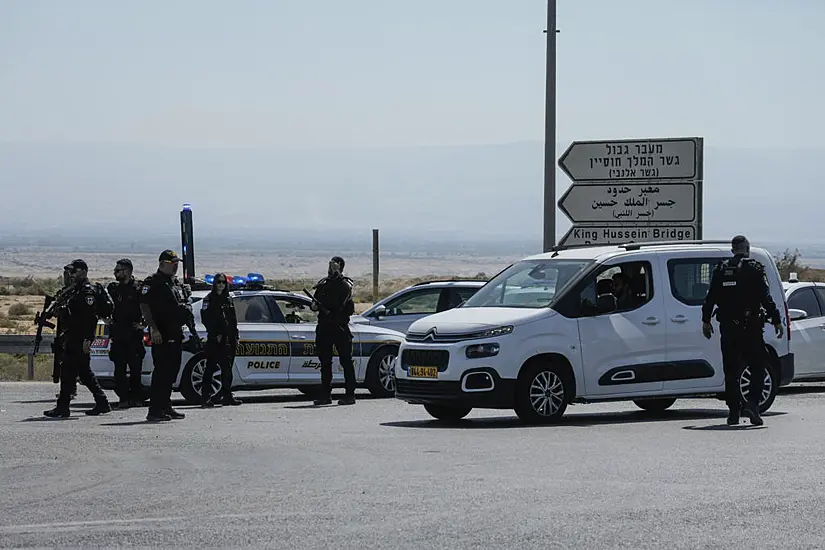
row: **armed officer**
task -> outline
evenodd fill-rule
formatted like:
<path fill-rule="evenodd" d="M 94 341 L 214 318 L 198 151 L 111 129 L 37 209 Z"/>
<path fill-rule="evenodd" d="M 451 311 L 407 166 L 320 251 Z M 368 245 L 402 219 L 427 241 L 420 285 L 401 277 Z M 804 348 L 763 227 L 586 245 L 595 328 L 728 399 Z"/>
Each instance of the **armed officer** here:
<path fill-rule="evenodd" d="M 763 425 L 759 409 L 764 384 L 765 370 L 768 366 L 769 358 L 763 336 L 763 330 L 766 314 L 770 319 L 779 339 L 784 333 L 780 314 L 771 296 L 764 265 L 749 257 L 750 245 L 746 237 L 738 234 L 731 242 L 733 257 L 718 264 L 712 273 L 710 287 L 702 308 L 703 335 L 710 340 L 713 331 L 711 320 L 714 306 L 719 306 L 715 314 L 720 326 L 721 346 L 725 379 L 726 401 L 729 411 L 727 425 L 737 425 L 742 411 L 748 416 L 753 425 Z M 744 364 L 749 365 L 751 372 L 747 404 L 743 404 L 739 380 Z"/>
<path fill-rule="evenodd" d="M 314 288 L 315 300 L 310 309 L 319 312 L 315 343 L 321 367 L 321 378 L 322 392 L 320 398 L 314 401 L 315 405 L 331 405 L 331 395 L 333 348 L 337 349 L 340 361 L 344 371 L 346 393 L 344 398 L 337 402 L 341 405 L 355 405 L 355 388 L 356 384 L 354 366 L 352 356 L 352 334 L 349 328 L 349 320 L 354 311 L 354 303 L 352 297 L 353 281 L 343 275 L 345 261 L 339 256 L 334 256 L 329 263 L 328 276 L 317 283 Z"/>
<path fill-rule="evenodd" d="M 140 304 L 140 287 L 133 275 L 133 264 L 127 257 L 117 261 L 114 270 L 116 281 L 109 284 L 107 290 L 114 304 L 110 333 L 111 345 L 109 357 L 114 364 L 115 391 L 119 398 L 119 408 L 143 405 L 144 399 L 141 381 L 142 364 L 146 353 L 143 341 L 144 328 Z"/>
<path fill-rule="evenodd" d="M 66 418 L 70 416 L 69 403 L 77 387 L 76 380 L 79 376 L 81 381 L 91 392 L 95 400 L 95 406 L 84 413 L 88 415 L 98 415 L 110 412 L 111 407 L 105 394 L 91 369 L 90 363 L 91 345 L 95 338 L 98 318 L 96 312 L 96 294 L 88 278 L 88 266 L 81 258 L 73 261 L 64 268 L 72 277 L 74 285 L 56 310 L 60 331 L 57 338 L 61 343 L 63 350 L 60 378 L 60 391 L 55 409 L 43 412 L 46 416 L 56 418 Z"/>
<path fill-rule="evenodd" d="M 173 251 L 166 249 L 159 255 L 159 266 L 156 272 L 145 279 L 142 284 L 140 301 L 143 318 L 151 330 L 153 370 L 150 391 L 151 395 L 147 421 L 156 422 L 185 418 L 184 414 L 174 410 L 171 404 L 172 389 L 181 365 L 182 355 L 183 325 L 188 323 L 192 314 L 185 296 L 185 290 L 175 275 L 181 258 Z"/>
<path fill-rule="evenodd" d="M 63 355 L 63 345 L 60 340 L 59 335 L 64 332 L 61 326 L 60 318 L 58 315 L 55 325 L 55 337 L 51 345 L 53 356 L 53 366 L 52 379 L 55 384 L 59 384 L 61 379 Z M 44 312 L 47 318 L 56 315 L 55 308 L 70 295 L 74 284 L 74 279 L 69 265 L 64 266 L 62 281 L 63 285 L 60 290 L 56 293 L 54 302 L 47 312 Z M 71 398 L 73 400 L 76 396 L 76 388 Z M 59 397 L 59 390 L 55 397 Z"/>
<path fill-rule="evenodd" d="M 239 334 L 236 314 L 232 297 L 229 292 L 226 274 L 217 272 L 214 277 L 213 286 L 209 294 L 204 297 L 201 312 L 202 321 L 208 332 L 206 347 L 207 359 L 207 364 L 202 383 L 201 392 L 202 408 L 213 407 L 216 403 L 219 395 L 222 395 L 222 405 L 241 405 L 241 401 L 233 396 L 231 389 L 233 379 L 232 372 L 236 347 L 239 340 Z M 212 382 L 214 373 L 219 366 L 221 371 L 221 390 L 217 395 L 212 395 Z"/>

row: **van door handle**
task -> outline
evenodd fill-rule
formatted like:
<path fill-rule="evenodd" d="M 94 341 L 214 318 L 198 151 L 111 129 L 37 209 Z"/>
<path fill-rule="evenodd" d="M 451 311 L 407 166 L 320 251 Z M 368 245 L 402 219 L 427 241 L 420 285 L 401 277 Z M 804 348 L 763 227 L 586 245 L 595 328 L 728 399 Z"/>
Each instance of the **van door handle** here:
<path fill-rule="evenodd" d="M 642 324 L 649 325 L 655 325 L 659 323 L 659 319 L 655 317 L 649 317 L 642 321 L 641 320 Z"/>
<path fill-rule="evenodd" d="M 686 316 L 682 315 L 678 315 L 671 318 L 671 321 L 675 323 L 683 323 L 687 321 L 688 320 Z"/>

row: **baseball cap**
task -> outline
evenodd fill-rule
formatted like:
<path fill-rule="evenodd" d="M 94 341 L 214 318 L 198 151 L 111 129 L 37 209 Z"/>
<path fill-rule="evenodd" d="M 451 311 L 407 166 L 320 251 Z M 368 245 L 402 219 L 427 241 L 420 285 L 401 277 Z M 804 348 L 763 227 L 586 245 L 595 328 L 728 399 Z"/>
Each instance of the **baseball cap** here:
<path fill-rule="evenodd" d="M 167 262 L 177 262 L 181 261 L 180 257 L 172 250 L 168 249 L 162 252 L 159 257 L 159 261 L 162 262 L 166 261 Z"/>
<path fill-rule="evenodd" d="M 64 266 L 64 270 L 87 270 L 88 272 L 88 267 L 85 261 L 81 259 L 76 259 L 69 263 Z"/>

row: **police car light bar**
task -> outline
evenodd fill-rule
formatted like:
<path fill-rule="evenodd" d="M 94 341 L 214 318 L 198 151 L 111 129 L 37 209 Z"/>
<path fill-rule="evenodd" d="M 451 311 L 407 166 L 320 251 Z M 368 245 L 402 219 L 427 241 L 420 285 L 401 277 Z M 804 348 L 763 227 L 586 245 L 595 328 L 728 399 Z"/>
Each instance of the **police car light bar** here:
<path fill-rule="evenodd" d="M 252 285 L 259 286 L 264 285 L 265 279 L 263 275 L 258 273 L 248 273 L 247 276 L 241 276 L 237 275 L 235 276 L 227 275 L 227 283 L 230 285 L 237 285 L 241 286 L 246 285 Z M 213 285 L 215 276 L 212 274 L 206 274 L 203 279 L 206 284 Z"/>

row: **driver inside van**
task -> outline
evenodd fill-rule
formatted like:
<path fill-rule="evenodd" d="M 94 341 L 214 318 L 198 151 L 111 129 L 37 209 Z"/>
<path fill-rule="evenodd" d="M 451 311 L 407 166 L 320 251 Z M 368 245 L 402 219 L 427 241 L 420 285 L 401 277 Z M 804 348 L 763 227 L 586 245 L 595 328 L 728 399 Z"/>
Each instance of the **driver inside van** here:
<path fill-rule="evenodd" d="M 630 287 L 630 282 L 627 276 L 623 273 L 617 273 L 612 276 L 613 286 L 613 293 L 617 299 L 617 309 L 621 310 L 626 309 L 632 309 L 634 306 L 633 294 Z"/>

